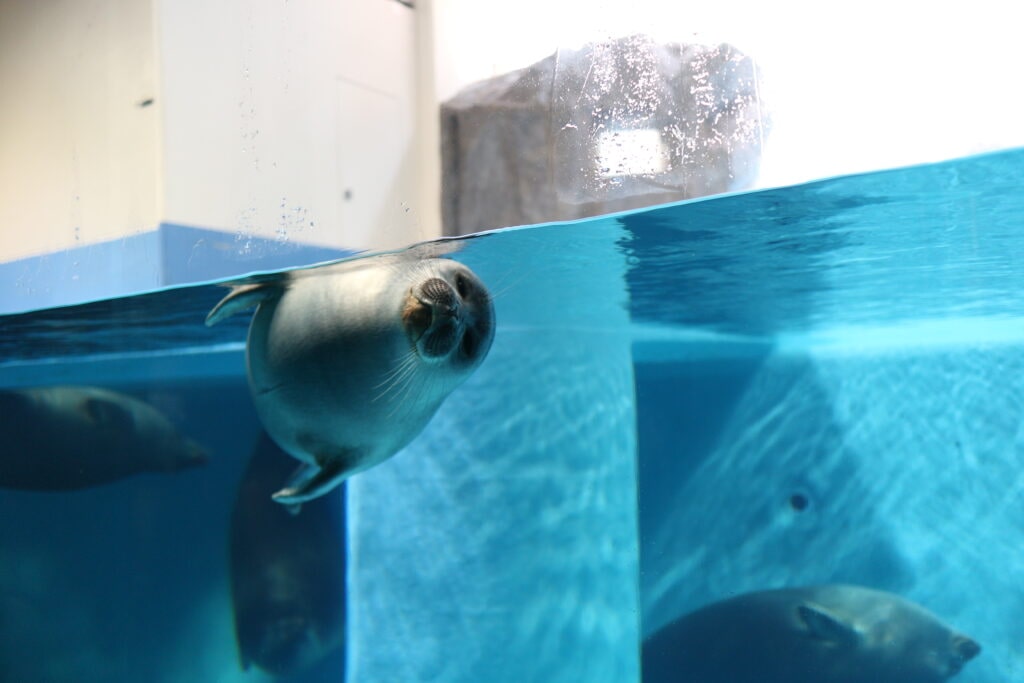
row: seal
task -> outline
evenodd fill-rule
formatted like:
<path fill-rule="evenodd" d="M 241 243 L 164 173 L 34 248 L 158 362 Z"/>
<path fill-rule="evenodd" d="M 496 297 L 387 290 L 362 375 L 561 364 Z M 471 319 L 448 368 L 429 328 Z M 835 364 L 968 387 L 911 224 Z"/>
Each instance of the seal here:
<path fill-rule="evenodd" d="M 957 674 L 982 649 L 973 639 L 952 630 L 925 609 L 894 594 L 852 585 L 825 585 L 748 593 L 706 606 L 665 625 L 642 644 L 643 683 L 826 683 L 939 683 Z"/>
<path fill-rule="evenodd" d="M 291 461 L 264 432 L 256 445 L 239 486 L 231 516 L 229 538 L 230 585 L 237 645 L 241 668 L 247 671 L 252 664 L 275 676 L 290 676 L 323 660 L 343 645 L 345 618 L 345 561 L 344 486 L 304 506 L 303 515 L 293 515 L 267 495 L 268 489 L 294 469 Z M 335 679 L 344 672 L 332 672 Z"/>
<path fill-rule="evenodd" d="M 274 278 L 237 285 L 207 316 L 207 326 L 257 305 L 247 337 L 247 367 L 251 395 L 265 430 L 285 451 L 305 464 L 273 498 L 292 507 L 322 495 L 351 475 L 385 461 L 412 440 L 425 426 L 445 398 L 477 368 L 489 351 L 494 335 L 494 308 L 487 288 L 467 266 L 446 258 L 416 258 L 412 253 L 374 255 L 310 269 L 291 271 Z"/>
<path fill-rule="evenodd" d="M 208 458 L 201 446 L 180 434 L 166 417 L 147 403 L 127 395 L 95 387 L 55 386 L 0 391 L 0 432 L 5 442 L 0 458 L 0 487 L 38 491 L 75 490 L 108 483 L 142 472 L 173 472 L 203 464 Z"/>

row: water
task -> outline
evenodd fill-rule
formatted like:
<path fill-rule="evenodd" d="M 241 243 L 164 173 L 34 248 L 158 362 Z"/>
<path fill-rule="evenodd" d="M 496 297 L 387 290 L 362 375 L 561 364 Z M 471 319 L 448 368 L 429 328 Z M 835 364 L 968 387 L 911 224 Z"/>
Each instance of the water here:
<path fill-rule="evenodd" d="M 638 681 L 640 640 L 687 611 L 737 593 L 789 585 L 850 581 L 904 595 L 977 640 L 984 649 L 956 680 L 1017 681 L 1024 670 L 1019 650 L 1023 563 L 1020 551 L 1024 387 L 1023 150 L 694 202 L 567 224 L 511 229 L 431 247 L 468 264 L 494 291 L 498 328 L 491 354 L 473 377 L 451 395 L 419 438 L 393 459 L 346 484 L 346 646 L 284 681 L 355 681 Z M 207 329 L 202 318 L 226 290 L 211 283 L 0 318 L 0 385 L 98 384 L 144 399 L 212 453 L 207 465 L 174 474 L 142 474 L 81 492 L 0 492 L 0 670 L 3 680 L 204 681 L 261 680 L 263 673 L 239 670 L 230 594 L 228 543 L 235 492 L 261 431 L 244 383 L 244 315 Z"/>

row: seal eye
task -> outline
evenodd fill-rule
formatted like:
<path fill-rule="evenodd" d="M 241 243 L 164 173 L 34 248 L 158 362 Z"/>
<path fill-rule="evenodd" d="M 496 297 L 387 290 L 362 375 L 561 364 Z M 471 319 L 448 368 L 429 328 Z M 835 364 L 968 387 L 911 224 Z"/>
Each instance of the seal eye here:
<path fill-rule="evenodd" d="M 469 285 L 467 280 L 464 275 L 460 274 L 457 274 L 455 279 L 456 289 L 460 297 L 466 298 L 469 290 Z"/>

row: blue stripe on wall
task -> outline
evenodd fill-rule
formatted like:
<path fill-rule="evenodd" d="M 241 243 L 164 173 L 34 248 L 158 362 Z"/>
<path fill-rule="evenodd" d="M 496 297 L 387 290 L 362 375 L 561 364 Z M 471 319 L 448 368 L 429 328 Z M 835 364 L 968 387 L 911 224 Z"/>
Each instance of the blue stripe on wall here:
<path fill-rule="evenodd" d="M 267 239 L 239 237 L 232 233 L 181 225 L 162 223 L 156 229 L 113 240 L 17 260 L 0 264 L 0 314 L 13 313 L 122 296 L 167 286 L 224 278 L 256 271 L 284 269 L 337 259 L 355 253 L 351 250 L 328 248 Z"/>
<path fill-rule="evenodd" d="M 168 285 L 202 281 L 234 276 L 256 271 L 285 269 L 338 259 L 355 253 L 355 251 L 306 245 L 294 242 L 241 237 L 235 234 L 173 224 L 161 224 L 164 284 Z"/>
<path fill-rule="evenodd" d="M 88 245 L 0 264 L 0 313 L 9 313 L 56 306 L 60 306 L 157 288 L 161 283 L 161 271 L 159 231 L 150 231 L 111 241 Z"/>

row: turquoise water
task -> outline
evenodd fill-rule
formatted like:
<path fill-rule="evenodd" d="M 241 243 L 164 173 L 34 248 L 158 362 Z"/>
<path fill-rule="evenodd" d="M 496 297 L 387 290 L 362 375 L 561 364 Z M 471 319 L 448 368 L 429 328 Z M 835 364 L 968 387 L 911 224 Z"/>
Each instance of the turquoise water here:
<path fill-rule="evenodd" d="M 1024 375 L 1024 150 L 1010 152 L 673 205 L 573 223 L 504 230 L 430 247 L 471 266 L 494 293 L 498 326 L 493 349 L 477 373 L 451 395 L 420 437 L 393 459 L 347 483 L 344 564 L 346 645 L 283 680 L 349 681 L 639 681 L 639 642 L 669 621 L 704 604 L 746 591 L 827 582 L 852 582 L 890 591 L 918 602 L 983 646 L 958 679 L 982 682 L 1020 679 L 1021 554 Z M 261 680 L 263 673 L 239 670 L 229 579 L 229 542 L 234 497 L 261 432 L 244 381 L 244 315 L 207 329 L 202 318 L 225 291 L 212 283 L 0 318 L 0 386 L 97 385 L 127 393 L 153 405 L 212 454 L 205 466 L 171 474 L 142 474 L 74 493 L 0 490 L 0 670 L 3 680 L 208 681 Z"/>

